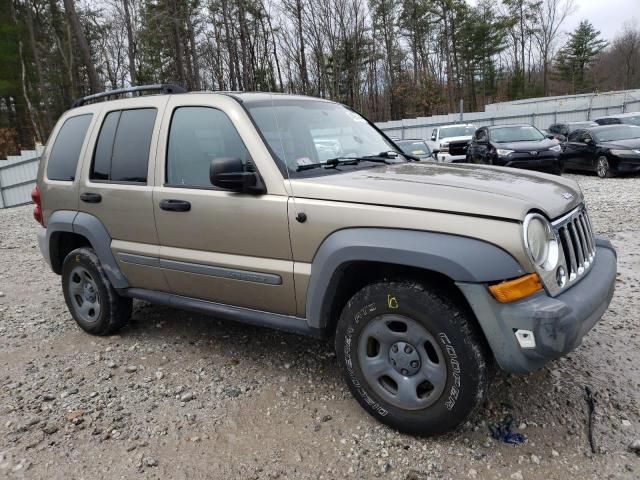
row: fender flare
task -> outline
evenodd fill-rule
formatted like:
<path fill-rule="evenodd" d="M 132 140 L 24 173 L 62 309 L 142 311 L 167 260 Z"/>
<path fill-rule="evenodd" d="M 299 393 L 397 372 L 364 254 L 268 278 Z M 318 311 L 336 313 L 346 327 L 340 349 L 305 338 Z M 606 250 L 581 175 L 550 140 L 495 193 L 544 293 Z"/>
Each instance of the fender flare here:
<path fill-rule="evenodd" d="M 330 320 L 331 299 L 334 295 L 342 272 L 349 263 L 357 261 L 366 261 L 415 267 L 437 272 L 446 276 L 455 282 L 483 283 L 503 280 L 520 276 L 526 273 L 520 264 L 509 253 L 497 246 L 481 240 L 455 235 L 422 231 L 375 228 L 352 228 L 338 231 L 328 236 L 323 242 L 317 252 L 312 263 L 310 280 L 307 291 L 306 317 L 310 327 L 320 329 L 326 328 Z"/>
<path fill-rule="evenodd" d="M 53 213 L 47 222 L 46 233 L 46 243 L 51 253 L 51 238 L 54 233 L 61 232 L 72 232 L 83 236 L 88 240 L 95 251 L 108 277 L 114 288 L 120 289 L 129 287 L 129 283 L 119 267 L 111 250 L 111 238 L 108 232 L 100 220 L 89 213 L 61 210 Z"/>

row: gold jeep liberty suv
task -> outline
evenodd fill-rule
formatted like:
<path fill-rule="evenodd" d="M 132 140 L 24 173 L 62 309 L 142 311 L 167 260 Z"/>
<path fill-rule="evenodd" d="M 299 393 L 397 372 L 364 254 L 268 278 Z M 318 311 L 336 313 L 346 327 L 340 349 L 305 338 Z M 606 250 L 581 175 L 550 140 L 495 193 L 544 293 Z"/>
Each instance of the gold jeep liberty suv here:
<path fill-rule="evenodd" d="M 404 153 L 374 125 L 347 106 L 321 99 L 283 94 L 222 92 L 187 93 L 172 85 L 154 85 L 109 92 L 79 99 L 58 121 L 42 157 L 34 196 L 39 244 L 45 259 L 61 278 L 63 294 L 71 314 L 81 328 L 95 335 L 111 334 L 129 320 L 133 298 L 301 334 L 334 338 L 338 364 L 355 399 L 376 419 L 401 431 L 422 434 L 446 432 L 461 424 L 484 399 L 493 365 L 514 373 L 530 372 L 574 349 L 607 309 L 614 291 L 617 255 L 609 240 L 595 236 L 581 190 L 575 182 L 560 177 L 500 167 L 424 162 Z"/>

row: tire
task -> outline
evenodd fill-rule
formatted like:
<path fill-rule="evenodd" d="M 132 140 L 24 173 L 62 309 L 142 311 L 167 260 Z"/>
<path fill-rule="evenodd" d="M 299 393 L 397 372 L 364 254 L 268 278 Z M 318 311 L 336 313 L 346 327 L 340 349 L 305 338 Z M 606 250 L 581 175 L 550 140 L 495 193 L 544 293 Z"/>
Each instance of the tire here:
<path fill-rule="evenodd" d="M 109 281 L 101 264 L 93 249 L 89 248 L 79 248 L 69 253 L 63 262 L 61 278 L 64 297 L 68 308 L 75 321 L 83 330 L 94 335 L 108 335 L 113 333 L 123 326 L 130 319 L 132 311 L 132 299 L 123 297 L 118 294 Z"/>
<path fill-rule="evenodd" d="M 551 174 L 561 176 L 563 175 L 565 168 L 564 170 L 564 165 L 559 165 L 554 167 L 553 167 L 550 172 Z"/>
<path fill-rule="evenodd" d="M 477 326 L 464 311 L 444 296 L 435 293 L 419 283 L 403 281 L 371 284 L 356 293 L 344 308 L 337 325 L 335 343 L 338 362 L 351 393 L 367 412 L 381 422 L 402 432 L 423 435 L 440 434 L 454 429 L 464 422 L 482 403 L 488 388 L 490 371 L 487 352 L 482 336 Z M 424 340 L 416 342 L 419 337 Z"/>
<path fill-rule="evenodd" d="M 598 158 L 596 165 L 596 172 L 599 178 L 609 178 L 613 177 L 608 159 L 604 155 Z"/>

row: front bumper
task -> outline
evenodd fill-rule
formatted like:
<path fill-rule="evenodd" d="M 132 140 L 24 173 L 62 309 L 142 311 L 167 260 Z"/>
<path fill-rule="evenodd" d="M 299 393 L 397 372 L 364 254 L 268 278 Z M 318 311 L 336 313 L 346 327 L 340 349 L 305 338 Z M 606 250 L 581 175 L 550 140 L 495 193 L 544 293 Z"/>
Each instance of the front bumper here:
<path fill-rule="evenodd" d="M 516 168 L 541 170 L 554 169 L 558 168 L 563 162 L 559 154 L 555 155 L 551 155 L 547 154 L 541 157 L 517 152 L 511 155 L 498 157 L 496 163 L 494 164 L 509 167 Z"/>
<path fill-rule="evenodd" d="M 522 300 L 504 304 L 497 302 L 490 294 L 485 284 L 457 283 L 473 310 L 492 350 L 498 364 L 503 370 L 513 373 L 526 373 L 540 368 L 550 361 L 568 353 L 578 346 L 584 336 L 602 316 L 607 309 L 614 293 L 617 267 L 617 258 L 615 250 L 608 240 L 601 238 L 596 238 L 597 251 L 593 265 L 588 274 L 572 287 L 556 297 L 549 297 L 546 293 L 542 292 Z M 535 339 L 535 348 L 521 348 L 514 332 L 518 329 L 532 331 Z"/>
<path fill-rule="evenodd" d="M 640 173 L 640 158 L 637 159 L 619 158 L 617 162 L 610 161 L 612 171 L 619 174 L 631 174 Z"/>
<path fill-rule="evenodd" d="M 466 156 L 464 155 L 451 155 L 447 153 L 439 153 L 437 154 L 438 162 L 449 163 L 456 163 L 465 162 L 466 160 Z"/>

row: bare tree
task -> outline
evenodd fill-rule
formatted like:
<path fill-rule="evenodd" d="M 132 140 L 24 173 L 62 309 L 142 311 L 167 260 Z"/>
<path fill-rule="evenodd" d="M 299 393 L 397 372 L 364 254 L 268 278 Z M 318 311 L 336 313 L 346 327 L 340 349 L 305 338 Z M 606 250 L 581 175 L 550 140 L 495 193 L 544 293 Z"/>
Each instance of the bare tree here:
<path fill-rule="evenodd" d="M 543 77 L 543 93 L 545 96 L 549 94 L 549 81 L 550 59 L 553 52 L 554 43 L 558 38 L 561 28 L 567 17 L 571 14 L 574 9 L 574 0 L 542 0 L 541 4 L 537 11 L 538 12 L 537 19 L 538 29 L 535 36 L 538 45 L 540 49 L 542 63 Z"/>

